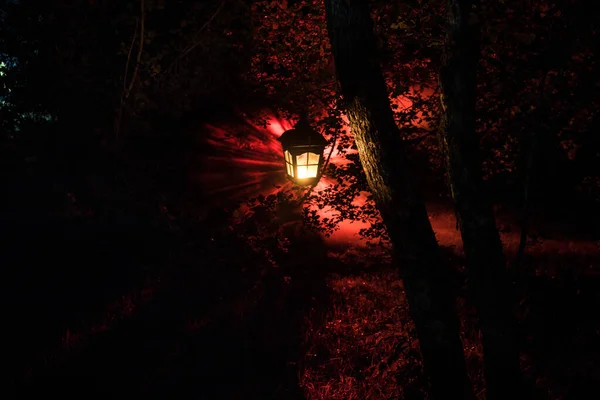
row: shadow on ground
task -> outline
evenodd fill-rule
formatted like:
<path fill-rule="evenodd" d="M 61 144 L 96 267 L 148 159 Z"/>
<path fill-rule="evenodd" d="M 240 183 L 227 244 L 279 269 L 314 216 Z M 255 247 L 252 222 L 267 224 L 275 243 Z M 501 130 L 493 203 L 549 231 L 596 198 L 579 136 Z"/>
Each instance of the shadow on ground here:
<path fill-rule="evenodd" d="M 298 227 L 285 231 L 290 241 L 286 256 L 273 263 L 258 256 L 241 241 L 226 244 L 209 241 L 202 246 L 193 243 L 180 247 L 170 261 L 172 270 L 165 274 L 158 288 L 147 303 L 139 305 L 131 315 L 106 329 L 85 328 L 80 336 L 86 336 L 85 345 L 65 348 L 64 338 L 60 359 L 38 362 L 33 373 L 25 378 L 24 390 L 51 392 L 65 396 L 78 396 L 84 393 L 155 395 L 167 397 L 193 397 L 203 399 L 287 399 L 304 398 L 298 383 L 298 360 L 302 358 L 303 320 L 313 307 L 327 307 L 328 295 L 325 277 L 336 262 L 328 257 L 326 246 L 318 235 Z M 102 259 L 102 264 L 109 265 L 126 254 L 137 254 L 139 249 L 130 248 Z M 82 289 L 89 287 L 89 276 L 84 279 L 72 278 L 71 282 Z M 62 328 L 74 325 L 72 316 L 62 321 Z M 70 301 L 88 311 L 86 306 L 73 301 L 73 296 Z M 103 281 L 104 288 L 111 288 L 111 282 Z M 102 302 L 102 296 L 89 294 Z"/>
<path fill-rule="evenodd" d="M 72 397 L 93 393 L 116 397 L 125 394 L 176 398 L 193 396 L 200 399 L 304 399 L 299 383 L 300 363 L 305 355 L 305 319 L 311 314 L 320 314 L 331 308 L 331 292 L 326 279 L 332 272 L 342 276 L 352 273 L 347 263 L 332 255 L 331 249 L 319 236 L 295 223 L 281 229 L 289 241 L 288 252 L 270 256 L 249 246 L 246 239 L 232 234 L 219 237 L 216 232 L 203 226 L 185 234 L 159 229 L 141 219 L 83 219 L 11 228 L 5 242 L 9 250 L 3 260 L 9 260 L 3 291 L 3 303 L 16 305 L 10 309 L 10 336 L 3 346 L 18 353 L 11 361 L 20 380 L 24 398 L 30 391 Z M 574 246 L 553 254 L 554 244 L 532 252 L 516 279 L 519 296 L 520 330 L 525 372 L 554 399 L 599 398 L 597 383 L 600 379 L 600 298 L 597 254 L 577 252 Z M 447 249 L 448 261 L 460 268 L 464 259 Z M 460 273 L 456 277 L 457 289 L 465 282 Z M 149 287 L 143 286 L 153 273 L 155 278 Z M 364 265 L 365 260 L 355 259 L 354 265 Z M 394 281 L 388 290 L 398 290 Z"/>
<path fill-rule="evenodd" d="M 559 255 L 531 258 L 528 261 L 532 274 L 521 276 L 521 303 L 520 303 L 522 347 L 532 374 L 537 377 L 538 387 L 546 390 L 552 398 L 573 399 L 600 398 L 600 391 L 597 384 L 600 380 L 600 315 L 598 311 L 600 304 L 600 274 L 598 274 L 598 256 L 593 259 L 591 254 L 572 253 Z"/>

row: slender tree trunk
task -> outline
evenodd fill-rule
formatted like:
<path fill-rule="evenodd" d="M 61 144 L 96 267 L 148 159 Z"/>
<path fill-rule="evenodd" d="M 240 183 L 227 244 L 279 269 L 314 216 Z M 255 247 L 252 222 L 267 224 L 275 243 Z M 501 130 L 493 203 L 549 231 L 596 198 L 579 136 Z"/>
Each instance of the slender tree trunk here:
<path fill-rule="evenodd" d="M 442 261 L 440 250 L 430 223 L 424 203 L 417 194 L 408 165 L 406 151 L 392 113 L 384 79 L 376 57 L 376 49 L 369 9 L 364 0 L 325 0 L 328 28 L 339 81 L 347 113 L 363 167 L 372 193 L 385 224 L 392 243 L 396 262 L 401 269 L 412 316 L 417 329 L 425 370 L 431 380 L 431 399 L 472 399 L 473 395 L 466 369 L 462 345 L 459 335 L 459 321 L 455 312 L 455 299 L 450 288 L 447 265 Z"/>
<path fill-rule="evenodd" d="M 478 140 L 475 131 L 475 104 L 476 70 L 479 57 L 478 29 L 473 0 L 447 0 L 447 31 L 440 78 L 442 117 L 440 136 L 445 154 L 450 186 L 468 265 L 469 279 L 475 294 L 484 349 L 484 369 L 488 400 L 516 398 L 520 395 L 519 355 L 516 347 L 512 306 L 511 288 L 501 241 L 495 223 L 492 208 L 482 190 L 481 165 Z"/>

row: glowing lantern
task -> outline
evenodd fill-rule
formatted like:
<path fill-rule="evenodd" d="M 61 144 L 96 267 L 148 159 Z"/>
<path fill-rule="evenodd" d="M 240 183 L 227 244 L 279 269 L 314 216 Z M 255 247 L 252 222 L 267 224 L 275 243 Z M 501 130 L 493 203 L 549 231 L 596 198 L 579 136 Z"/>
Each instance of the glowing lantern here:
<path fill-rule="evenodd" d="M 305 118 L 301 118 L 294 128 L 284 132 L 279 139 L 283 148 L 287 177 L 293 182 L 299 185 L 313 185 L 317 183 L 321 176 L 321 169 L 323 162 L 323 154 L 327 141 L 323 136 L 311 128 Z"/>

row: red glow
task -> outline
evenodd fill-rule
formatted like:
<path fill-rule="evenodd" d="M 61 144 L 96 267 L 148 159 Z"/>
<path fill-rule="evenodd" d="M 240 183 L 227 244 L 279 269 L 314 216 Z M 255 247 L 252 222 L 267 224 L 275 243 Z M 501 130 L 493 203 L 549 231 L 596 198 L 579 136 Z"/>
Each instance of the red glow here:
<path fill-rule="evenodd" d="M 266 196 L 282 190 L 292 189 L 292 185 L 285 177 L 283 156 L 281 146 L 277 139 L 285 131 L 293 128 L 293 122 L 276 116 L 272 113 L 266 118 L 267 123 L 266 127 L 257 124 L 247 117 L 244 124 L 226 125 L 205 125 L 208 134 L 205 143 L 210 147 L 210 154 L 203 157 L 204 164 L 201 171 L 195 179 L 200 182 L 206 195 L 219 202 L 241 200 L 246 197 L 252 197 L 260 195 Z"/>
<path fill-rule="evenodd" d="M 278 190 L 277 186 L 282 187 L 290 187 L 285 177 L 280 144 L 277 140 L 287 125 L 287 121 L 283 123 L 273 117 L 273 123 L 265 129 L 247 120 L 245 124 L 225 125 L 205 125 L 207 132 L 205 142 L 210 150 L 208 154 L 204 156 L 201 171 L 194 179 L 200 182 L 204 190 L 205 195 L 219 202 L 231 200 L 235 201 L 251 196 L 272 194 Z"/>
<path fill-rule="evenodd" d="M 401 113 L 403 112 L 407 112 L 413 107 L 414 103 L 408 96 L 413 98 L 418 97 L 422 100 L 426 100 L 435 95 L 435 90 L 428 86 L 417 89 L 415 86 L 410 88 L 407 96 L 399 96 L 390 99 L 391 104 L 397 107 L 396 111 Z M 415 116 L 410 122 L 411 125 L 418 128 L 429 130 L 433 128 L 428 123 L 423 120 L 424 115 L 422 111 L 417 111 Z"/>
<path fill-rule="evenodd" d="M 285 177 L 283 157 L 281 146 L 277 139 L 284 131 L 293 128 L 293 122 L 270 114 L 267 119 L 267 126 L 263 127 L 247 119 L 245 124 L 228 125 L 205 125 L 208 134 L 205 142 L 210 146 L 210 154 L 205 156 L 202 171 L 197 177 L 204 189 L 205 193 L 216 203 L 233 202 L 260 195 L 265 196 L 292 189 L 293 185 Z M 349 221 L 342 221 L 337 230 L 328 240 L 340 244 L 363 244 L 358 234 L 360 229 L 368 227 L 368 223 Z M 333 179 L 324 175 L 314 189 L 316 193 L 338 183 Z M 348 162 L 335 148 L 329 161 L 334 164 L 341 165 Z M 332 218 L 335 212 L 330 209 L 317 210 L 319 215 L 324 218 Z M 329 155 L 331 145 L 325 149 L 325 158 Z M 358 202 L 364 202 L 364 198 L 358 198 Z M 349 130 L 348 125 L 344 129 Z"/>
<path fill-rule="evenodd" d="M 366 246 L 366 242 L 362 240 L 359 234 L 360 230 L 370 227 L 370 222 L 355 221 L 351 220 L 342 220 L 337 227 L 338 229 L 326 240 L 332 244 L 341 245 Z M 321 218 L 334 218 L 338 212 L 329 207 L 323 209 L 313 206 L 308 206 L 311 210 L 315 210 Z M 336 180 L 323 176 L 318 184 L 314 189 L 316 193 L 336 184 Z M 363 206 L 367 201 L 366 196 L 368 196 L 364 193 L 352 201 L 355 206 Z"/>
<path fill-rule="evenodd" d="M 284 119 L 280 119 L 274 116 L 270 116 L 267 120 L 268 125 L 267 126 L 267 130 L 271 133 L 277 137 L 281 136 L 284 132 L 293 128 L 293 124 L 289 121 Z"/>
<path fill-rule="evenodd" d="M 201 183 L 205 194 L 209 199 L 218 204 L 240 201 L 248 197 L 265 196 L 292 189 L 293 185 L 286 179 L 282 149 L 277 139 L 285 131 L 293 127 L 293 122 L 277 116 L 273 113 L 267 113 L 266 126 L 259 125 L 248 118 L 244 118 L 244 123 L 212 125 L 205 125 L 208 134 L 205 140 L 211 152 L 204 156 L 202 170 L 195 179 Z M 349 244 L 363 246 L 365 242 L 360 240 L 359 231 L 370 226 L 370 222 L 365 222 L 345 220 L 339 223 L 337 231 L 329 238 L 330 242 Z M 328 146 L 325 150 L 325 159 L 331 152 L 330 163 L 340 167 L 351 162 L 335 148 Z M 414 104 L 408 97 L 400 96 L 391 100 L 400 112 L 409 110 Z M 338 183 L 333 179 L 324 175 L 313 191 L 317 193 Z M 331 218 L 335 216 L 335 211 L 331 209 L 316 210 L 321 218 Z M 412 122 L 417 127 L 429 129 L 425 122 L 420 121 L 422 115 L 418 113 Z M 435 93 L 432 89 L 425 89 L 418 94 L 425 99 Z M 342 116 L 344 122 L 343 133 L 350 134 L 350 128 L 346 117 Z M 359 206 L 365 204 L 366 196 L 362 195 L 353 202 Z M 417 93 L 414 87 L 408 95 L 414 97 Z M 354 149 L 347 149 L 345 154 L 356 153 Z M 312 209 L 312 205 L 304 205 Z"/>

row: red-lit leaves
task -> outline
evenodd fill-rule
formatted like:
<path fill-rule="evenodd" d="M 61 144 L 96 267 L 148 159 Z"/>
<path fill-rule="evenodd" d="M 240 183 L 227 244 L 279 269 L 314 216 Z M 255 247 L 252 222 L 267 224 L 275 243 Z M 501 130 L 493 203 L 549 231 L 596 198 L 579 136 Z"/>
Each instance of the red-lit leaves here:
<path fill-rule="evenodd" d="M 404 398 L 424 398 L 426 385 L 421 366 L 420 353 L 413 324 L 409 316 L 401 282 L 394 272 L 371 272 L 352 276 L 334 276 L 328 281 L 332 292 L 332 305 L 328 311 L 313 312 L 306 323 L 304 345 L 306 349 L 301 371 L 300 382 L 308 399 L 364 399 L 383 400 L 400 396 Z"/>
<path fill-rule="evenodd" d="M 333 72 L 330 67 L 329 48 L 325 25 L 322 1 L 310 0 L 297 3 L 288 7 L 279 2 L 263 1 L 254 2 L 251 8 L 252 17 L 254 26 L 255 52 L 247 78 L 249 82 L 256 85 L 256 90 L 263 91 L 270 95 L 275 95 L 284 103 L 296 104 L 301 107 L 307 105 L 301 102 L 306 97 L 306 93 L 324 84 L 333 85 Z M 310 102 L 315 100 L 305 99 Z"/>

